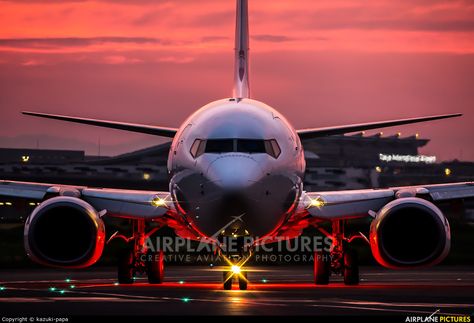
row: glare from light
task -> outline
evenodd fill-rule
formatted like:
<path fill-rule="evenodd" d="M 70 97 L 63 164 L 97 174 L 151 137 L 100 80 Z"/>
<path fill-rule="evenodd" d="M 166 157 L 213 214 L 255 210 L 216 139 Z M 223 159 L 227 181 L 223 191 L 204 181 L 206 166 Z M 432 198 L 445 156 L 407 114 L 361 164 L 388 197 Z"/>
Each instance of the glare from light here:
<path fill-rule="evenodd" d="M 154 197 L 151 201 L 151 205 L 155 207 L 165 207 L 167 206 L 166 201 L 162 198 L 158 197 Z"/>
<path fill-rule="evenodd" d="M 65 290 L 62 290 L 61 289 L 60 294 L 64 294 L 65 292 Z"/>
<path fill-rule="evenodd" d="M 320 208 L 324 206 L 325 205 L 325 201 L 322 198 L 318 197 L 319 198 L 311 199 L 309 207 L 315 207 Z"/>
<path fill-rule="evenodd" d="M 115 282 L 114 285 L 117 286 L 120 284 L 117 282 Z"/>
<path fill-rule="evenodd" d="M 29 205 L 32 206 L 36 206 L 36 203 L 34 202 L 30 202 Z"/>
<path fill-rule="evenodd" d="M 12 206 L 12 203 L 10 202 L 5 202 L 5 205 L 10 206 Z"/>
<path fill-rule="evenodd" d="M 21 161 L 25 163 L 27 163 L 29 161 L 30 157 L 31 156 L 25 155 L 23 156 L 21 156 Z"/>
<path fill-rule="evenodd" d="M 54 287 L 50 287 L 49 290 L 52 291 L 56 291 L 56 288 Z"/>
<path fill-rule="evenodd" d="M 151 179 L 151 175 L 148 173 L 143 173 L 143 179 L 146 180 L 150 180 Z"/>
<path fill-rule="evenodd" d="M 65 281 L 66 282 L 68 283 L 72 280 L 70 278 L 66 278 Z"/>
<path fill-rule="evenodd" d="M 6 288 L 7 287 L 1 286 L 0 287 L 0 291 L 4 291 Z"/>
<path fill-rule="evenodd" d="M 185 298 L 182 298 L 182 300 L 184 303 L 188 303 L 190 300 L 191 299 L 187 297 L 183 297 Z"/>
<path fill-rule="evenodd" d="M 451 169 L 449 168 L 445 168 L 444 172 L 446 176 L 450 176 L 452 173 Z"/>
<path fill-rule="evenodd" d="M 232 265 L 231 270 L 234 274 L 240 274 L 241 270 L 239 266 L 235 265 Z"/>
<path fill-rule="evenodd" d="M 70 285 L 70 288 L 73 289 L 75 288 L 75 285 Z"/>
<path fill-rule="evenodd" d="M 377 173 L 381 173 L 382 172 L 382 168 L 380 166 L 376 166 L 375 169 Z"/>
<path fill-rule="evenodd" d="M 184 284 L 184 282 L 185 281 L 181 280 L 180 279 L 179 284 Z"/>
<path fill-rule="evenodd" d="M 267 279 L 262 279 L 262 283 L 267 283 L 268 282 Z"/>

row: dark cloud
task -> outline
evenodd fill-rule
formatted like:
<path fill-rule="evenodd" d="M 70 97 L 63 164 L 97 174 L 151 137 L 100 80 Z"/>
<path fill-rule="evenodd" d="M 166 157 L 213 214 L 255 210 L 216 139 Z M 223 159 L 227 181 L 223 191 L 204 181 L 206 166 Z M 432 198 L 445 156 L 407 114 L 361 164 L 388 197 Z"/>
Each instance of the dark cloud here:
<path fill-rule="evenodd" d="M 224 40 L 228 40 L 229 38 L 230 37 L 220 36 L 205 36 L 201 38 L 201 42 L 212 42 Z"/>
<path fill-rule="evenodd" d="M 292 41 L 297 40 L 294 38 L 282 35 L 262 34 L 258 34 L 260 35 L 255 35 L 251 36 L 252 39 L 257 41 L 270 42 L 276 43 Z"/>
<path fill-rule="evenodd" d="M 109 43 L 123 43 L 146 44 L 168 44 L 169 42 L 157 38 L 139 37 L 70 37 L 58 38 L 12 38 L 0 39 L 0 47 L 30 48 L 39 48 L 44 49 L 48 48 L 69 47 L 81 47 Z"/>

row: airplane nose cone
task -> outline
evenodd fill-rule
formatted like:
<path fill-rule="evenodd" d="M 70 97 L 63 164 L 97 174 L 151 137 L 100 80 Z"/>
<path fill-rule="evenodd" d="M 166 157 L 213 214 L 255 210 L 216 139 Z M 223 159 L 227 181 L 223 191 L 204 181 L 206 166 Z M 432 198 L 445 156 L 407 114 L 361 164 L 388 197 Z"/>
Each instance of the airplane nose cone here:
<path fill-rule="evenodd" d="M 263 170 L 259 164 L 253 159 L 247 156 L 221 156 L 210 164 L 207 173 L 207 178 L 216 185 L 229 190 L 240 189 L 251 186 L 262 178 L 264 174 Z"/>

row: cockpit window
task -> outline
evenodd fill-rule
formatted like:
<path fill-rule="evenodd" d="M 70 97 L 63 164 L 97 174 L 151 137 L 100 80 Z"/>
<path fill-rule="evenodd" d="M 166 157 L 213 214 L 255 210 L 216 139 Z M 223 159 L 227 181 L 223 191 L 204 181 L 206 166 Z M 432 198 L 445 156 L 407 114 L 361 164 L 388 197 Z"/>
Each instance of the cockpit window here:
<path fill-rule="evenodd" d="M 270 155 L 276 159 L 277 158 L 278 158 L 281 153 L 281 150 L 276 140 L 274 139 L 270 139 L 272 140 L 266 140 L 265 142 L 266 152 Z"/>
<path fill-rule="evenodd" d="M 205 140 L 197 139 L 196 139 L 191 147 L 190 152 L 193 157 L 196 158 L 201 155 L 204 151 L 205 145 Z"/>
<path fill-rule="evenodd" d="M 266 152 L 265 145 L 265 140 L 251 139 L 237 139 L 237 147 L 236 151 L 238 152 L 251 153 L 264 153 Z"/>
<path fill-rule="evenodd" d="M 274 139 L 267 140 L 257 139 L 210 139 L 206 140 L 200 139 L 196 139 L 192 145 L 190 151 L 191 154 L 195 159 L 204 153 L 220 153 L 237 152 L 253 154 L 260 153 L 266 153 L 276 159 L 280 156 L 281 150 L 276 140 Z"/>
<path fill-rule="evenodd" d="M 220 153 L 233 152 L 234 150 L 234 140 L 232 139 L 210 139 L 206 141 L 205 152 L 208 153 Z"/>

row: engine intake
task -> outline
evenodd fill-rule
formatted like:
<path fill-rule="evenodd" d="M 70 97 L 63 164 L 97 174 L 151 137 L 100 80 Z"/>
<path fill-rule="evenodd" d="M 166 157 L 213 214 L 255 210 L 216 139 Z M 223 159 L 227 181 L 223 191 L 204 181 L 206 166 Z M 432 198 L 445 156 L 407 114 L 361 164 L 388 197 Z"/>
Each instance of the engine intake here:
<path fill-rule="evenodd" d="M 439 209 L 432 203 L 423 199 L 414 197 L 397 199 L 385 205 L 377 214 L 370 227 L 370 242 L 373 255 L 380 264 L 386 267 L 396 269 L 435 265 L 446 257 L 450 248 L 450 230 L 448 221 Z"/>
<path fill-rule="evenodd" d="M 104 248 L 105 232 L 105 226 L 97 212 L 90 204 L 76 197 L 61 196 L 52 198 L 40 204 L 31 214 L 25 224 L 24 237 L 25 248 L 28 255 L 33 261 L 50 266 L 69 268 L 82 268 L 94 264 L 100 257 Z"/>

